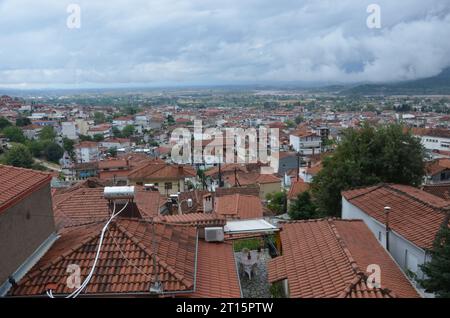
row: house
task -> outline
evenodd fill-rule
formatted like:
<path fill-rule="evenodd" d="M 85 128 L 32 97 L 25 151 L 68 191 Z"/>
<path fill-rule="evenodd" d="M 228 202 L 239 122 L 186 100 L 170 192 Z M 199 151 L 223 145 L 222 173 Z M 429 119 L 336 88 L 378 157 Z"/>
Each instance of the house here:
<path fill-rule="evenodd" d="M 436 150 L 443 151 L 450 151 L 450 130 L 446 129 L 432 128 L 434 129 L 418 128 L 412 128 L 412 134 L 415 136 L 420 138 L 424 147 L 430 151 Z"/>
<path fill-rule="evenodd" d="M 61 135 L 69 139 L 74 140 L 78 139 L 77 131 L 77 127 L 75 122 L 62 122 L 61 125 Z"/>
<path fill-rule="evenodd" d="M 281 179 L 276 176 L 272 174 L 261 174 L 258 172 L 253 172 L 247 173 L 240 171 L 234 174 L 226 173 L 223 178 L 225 187 L 241 187 L 256 186 L 260 189 L 259 196 L 261 200 L 265 200 L 268 194 L 281 191 Z"/>
<path fill-rule="evenodd" d="M 102 249 L 108 251 L 107 257 L 100 257 L 90 281 L 79 297 L 99 296 L 120 297 L 241 297 L 241 293 L 232 245 L 226 242 L 210 243 L 199 239 L 196 227 L 182 225 L 157 223 L 153 224 L 147 221 L 120 217 L 111 222 L 102 243 Z M 67 271 L 67 264 L 79 265 L 81 277 L 86 277 L 91 269 L 96 253 L 96 247 L 104 223 L 92 223 L 61 229 L 59 238 L 52 247 L 39 261 L 8 293 L 8 297 L 39 296 L 47 297 L 47 292 L 51 291 L 54 297 L 63 297 L 75 291 L 66 283 L 71 273 Z M 155 282 L 161 283 L 161 288 L 151 289 Z"/>
<path fill-rule="evenodd" d="M 429 193 L 439 197 L 445 200 L 450 201 L 450 183 L 438 183 L 440 184 L 424 185 L 422 188 L 422 190 Z"/>
<path fill-rule="evenodd" d="M 437 159 L 426 163 L 426 184 L 436 184 L 448 182 L 450 181 L 450 159 L 444 158 L 440 158 L 442 159 Z"/>
<path fill-rule="evenodd" d="M 288 202 L 288 206 L 294 200 L 296 200 L 298 196 L 302 193 L 307 191 L 310 189 L 310 185 L 302 180 L 301 179 L 298 181 L 293 181 L 290 187 L 289 191 L 287 195 Z"/>
<path fill-rule="evenodd" d="M 214 207 L 213 211 L 217 214 L 223 216 L 228 219 L 259 219 L 263 218 L 263 209 L 261 201 L 259 197 L 251 195 L 247 195 L 236 193 L 237 194 L 223 195 L 225 196 L 216 197 L 214 201 Z"/>
<path fill-rule="evenodd" d="M 21 128 L 25 137 L 31 140 L 38 139 L 39 136 L 42 129 L 42 126 L 32 124 Z"/>
<path fill-rule="evenodd" d="M 130 185 L 137 185 L 154 184 L 162 194 L 168 195 L 186 191 L 188 188 L 186 184 L 186 180 L 196 178 L 196 173 L 191 166 L 171 165 L 166 163 L 162 163 L 158 161 L 151 161 L 133 169 L 128 176 L 128 181 Z"/>
<path fill-rule="evenodd" d="M 300 152 L 304 156 L 320 154 L 322 150 L 322 136 L 315 133 L 301 130 L 291 133 L 290 138 L 290 144 L 296 152 Z"/>
<path fill-rule="evenodd" d="M 94 137 L 97 135 L 99 135 L 106 139 L 110 138 L 112 135 L 112 129 L 110 124 L 101 124 L 99 125 L 90 127 L 87 132 L 87 135 L 93 138 Z"/>
<path fill-rule="evenodd" d="M 125 159 L 112 159 L 110 160 L 104 160 L 98 162 L 98 175 L 101 180 L 112 180 L 114 184 L 118 185 L 120 184 L 127 185 L 128 175 L 132 169 L 129 160 Z"/>
<path fill-rule="evenodd" d="M 129 125 L 134 125 L 134 118 L 131 116 L 123 116 L 121 117 L 115 118 L 112 123 L 113 126 L 121 131 L 123 130 L 123 128 Z"/>
<path fill-rule="evenodd" d="M 30 269 L 57 238 L 52 208 L 50 187 L 51 175 L 46 173 L 26 169 L 0 165 L 0 257 L 1 261 L 0 272 L 0 296 L 3 296 L 14 283 L 21 279 L 25 272 Z"/>
<path fill-rule="evenodd" d="M 99 152 L 99 147 L 97 142 L 87 141 L 83 141 L 76 145 L 75 146 L 75 153 L 76 159 L 78 163 L 87 163 L 97 161 L 99 160 L 100 150 Z"/>
<path fill-rule="evenodd" d="M 80 225 L 107 220 L 106 219 L 111 215 L 109 201 L 103 197 L 104 187 L 100 186 L 90 187 L 76 186 L 61 193 L 53 195 L 53 206 L 55 222 L 58 229 L 65 227 Z M 166 205 L 167 200 L 157 191 L 148 191 L 140 186 L 136 191 L 134 204 L 130 210 L 124 211 L 128 216 L 138 219 L 153 217 L 169 212 Z"/>
<path fill-rule="evenodd" d="M 270 283 L 279 285 L 287 296 L 291 298 L 393 298 L 397 297 L 408 298 L 416 298 L 420 297 L 417 291 L 403 272 L 378 242 L 364 222 L 360 220 L 338 220 L 327 219 L 323 220 L 312 220 L 281 223 L 280 237 L 281 255 L 268 261 L 268 278 Z M 381 280 L 373 282 L 371 275 L 374 270 L 380 272 Z M 369 283 L 375 283 L 372 287 Z"/>
<path fill-rule="evenodd" d="M 109 149 L 113 148 L 120 149 L 128 149 L 131 147 L 131 143 L 130 139 L 126 138 L 109 138 L 105 140 L 100 142 L 100 146 Z"/>
<path fill-rule="evenodd" d="M 436 235 L 442 225 L 448 221 L 448 210 L 450 202 L 422 190 L 408 186 L 392 184 L 382 184 L 364 188 L 346 191 L 342 192 L 342 219 L 362 219 L 374 235 L 389 252 L 404 271 L 420 279 L 424 277 L 420 265 L 430 260 L 429 248 L 431 249 Z M 386 224 L 387 220 L 389 225 L 388 231 L 386 231 Z M 390 207 L 387 214 L 384 207 Z M 385 238 L 389 235 L 388 246 Z"/>

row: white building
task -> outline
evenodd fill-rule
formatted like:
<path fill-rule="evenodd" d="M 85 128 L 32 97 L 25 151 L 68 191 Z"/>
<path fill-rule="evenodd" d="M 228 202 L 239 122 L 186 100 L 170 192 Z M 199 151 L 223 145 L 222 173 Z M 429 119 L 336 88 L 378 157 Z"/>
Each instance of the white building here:
<path fill-rule="evenodd" d="M 77 130 L 76 123 L 74 122 L 62 122 L 61 125 L 61 135 L 65 137 L 72 140 L 76 140 L 78 138 L 77 134 Z"/>
<path fill-rule="evenodd" d="M 312 155 L 320 154 L 321 152 L 322 140 L 321 136 L 314 133 L 308 132 L 295 132 L 290 135 L 290 143 L 295 151 L 300 152 L 305 156 Z"/>
<path fill-rule="evenodd" d="M 435 150 L 442 151 L 450 151 L 450 131 L 442 129 L 414 129 L 413 134 L 421 139 L 423 145 L 427 150 L 431 151 Z"/>
<path fill-rule="evenodd" d="M 75 146 L 75 151 L 76 159 L 78 163 L 85 163 L 89 162 L 98 161 L 99 157 L 99 150 L 98 143 L 89 141 L 83 141 Z"/>
<path fill-rule="evenodd" d="M 391 185 L 384 184 L 375 186 L 343 192 L 342 203 L 342 219 L 362 219 L 379 241 L 389 252 L 405 273 L 413 278 L 425 278 L 419 266 L 430 260 L 430 254 L 426 251 L 431 248 L 436 235 L 446 218 L 446 214 L 444 208 L 450 205 L 447 201 L 426 192 L 412 187 L 401 185 Z M 386 221 L 389 225 L 389 232 L 386 231 Z M 387 214 L 384 207 L 390 207 Z M 389 239 L 385 240 L 388 234 Z M 428 294 L 424 296 L 432 296 Z"/>

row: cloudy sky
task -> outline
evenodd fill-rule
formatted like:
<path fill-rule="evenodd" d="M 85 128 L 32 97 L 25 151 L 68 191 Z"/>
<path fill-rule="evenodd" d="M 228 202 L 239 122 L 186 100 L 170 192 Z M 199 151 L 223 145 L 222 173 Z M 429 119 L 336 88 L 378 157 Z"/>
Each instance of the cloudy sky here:
<path fill-rule="evenodd" d="M 175 85 L 273 83 L 293 82 L 338 83 L 396 81 L 431 76 L 450 66 L 450 1 L 446 0 L 270 0 L 60 0 L 0 0 L 0 87 L 21 88 L 67 87 L 154 86 Z M 381 29 L 367 28 L 367 5 L 377 3 L 381 9 Z M 68 7 L 73 2 L 81 7 L 81 28 L 67 28 Z"/>

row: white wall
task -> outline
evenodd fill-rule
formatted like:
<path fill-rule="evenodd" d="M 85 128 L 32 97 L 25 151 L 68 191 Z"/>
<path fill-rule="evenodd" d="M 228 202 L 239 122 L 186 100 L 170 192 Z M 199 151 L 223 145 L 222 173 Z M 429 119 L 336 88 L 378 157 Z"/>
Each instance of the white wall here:
<path fill-rule="evenodd" d="M 415 273 L 419 278 L 423 278 L 423 274 L 419 267 L 419 265 L 424 263 L 425 261 L 429 261 L 429 257 L 425 252 L 425 251 L 413 244 L 394 231 L 391 231 L 389 235 L 389 252 L 403 271 L 409 270 Z M 385 225 L 379 222 L 349 202 L 343 197 L 342 200 L 342 219 L 361 219 L 368 227 L 379 241 L 384 248 L 386 246 Z"/>
<path fill-rule="evenodd" d="M 446 151 L 450 151 L 450 140 L 449 138 L 445 138 L 426 136 L 417 136 L 420 137 L 423 145 L 427 150 L 435 150 Z"/>

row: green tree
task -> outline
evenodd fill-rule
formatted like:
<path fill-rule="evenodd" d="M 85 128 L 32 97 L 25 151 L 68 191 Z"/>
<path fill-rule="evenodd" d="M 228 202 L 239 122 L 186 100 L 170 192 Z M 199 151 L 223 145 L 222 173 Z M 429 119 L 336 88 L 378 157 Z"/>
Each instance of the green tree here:
<path fill-rule="evenodd" d="M 114 126 L 112 129 L 113 136 L 116 138 L 123 138 L 123 134 L 122 133 L 118 128 Z"/>
<path fill-rule="evenodd" d="M 117 147 L 113 147 L 108 149 L 108 154 L 112 157 L 116 157 L 117 155 Z"/>
<path fill-rule="evenodd" d="M 32 141 L 27 141 L 25 144 L 30 151 L 34 157 L 40 157 L 42 156 L 42 152 L 44 148 L 44 144 L 40 141 L 36 140 L 30 140 Z"/>
<path fill-rule="evenodd" d="M 446 298 L 450 298 L 450 229 L 447 221 L 441 228 L 437 235 L 431 251 L 432 260 L 420 266 L 427 278 L 419 280 L 420 284 L 425 288 L 427 292 L 433 292 L 439 297 Z"/>
<path fill-rule="evenodd" d="M 281 214 L 285 213 L 286 209 L 287 201 L 287 196 L 285 192 L 273 192 L 275 193 L 271 193 L 267 194 L 266 198 L 269 202 L 267 207 L 272 211 L 277 214 Z"/>
<path fill-rule="evenodd" d="M 404 131 L 401 125 L 392 125 L 380 127 L 372 126 L 366 124 L 360 130 L 350 129 L 344 131 L 342 140 L 338 145 L 334 153 L 323 160 L 323 169 L 317 174 L 312 183 L 313 197 L 321 213 L 325 215 L 339 216 L 341 208 L 341 192 L 352 188 L 376 184 L 381 182 L 394 183 L 417 186 L 421 183 L 425 169 L 424 165 L 425 151 L 419 139 L 411 135 L 409 131 Z"/>
<path fill-rule="evenodd" d="M 304 220 L 318 218 L 321 216 L 317 212 L 317 208 L 313 202 L 310 193 L 306 191 L 297 196 L 297 197 L 291 204 L 289 208 L 289 212 L 288 213 L 291 219 L 296 220 Z"/>
<path fill-rule="evenodd" d="M 16 126 L 22 127 L 27 126 L 32 124 L 31 120 L 29 118 L 25 117 L 18 117 L 16 120 Z"/>
<path fill-rule="evenodd" d="M 288 128 L 294 128 L 296 126 L 295 122 L 291 120 L 287 120 L 285 123 Z"/>
<path fill-rule="evenodd" d="M 0 131 L 7 127 L 12 125 L 10 121 L 3 117 L 0 117 Z"/>
<path fill-rule="evenodd" d="M 122 135 L 126 138 L 130 137 L 131 136 L 135 133 L 135 127 L 132 125 L 128 125 L 124 127 L 122 131 Z"/>
<path fill-rule="evenodd" d="M 104 140 L 104 136 L 101 134 L 96 134 L 93 136 L 93 140 L 97 142 L 103 141 Z"/>
<path fill-rule="evenodd" d="M 96 125 L 104 123 L 107 121 L 106 118 L 105 114 L 102 112 L 95 112 L 94 115 L 94 124 Z"/>
<path fill-rule="evenodd" d="M 26 146 L 18 144 L 19 145 L 15 145 L 5 154 L 4 159 L 5 164 L 17 167 L 30 168 L 33 166 L 34 162 L 33 158 L 29 150 Z"/>
<path fill-rule="evenodd" d="M 79 135 L 80 142 L 81 141 L 93 141 L 92 137 L 87 135 Z"/>
<path fill-rule="evenodd" d="M 297 125 L 303 122 L 304 120 L 303 116 L 299 115 L 295 118 L 295 122 Z"/>
<path fill-rule="evenodd" d="M 43 153 L 47 160 L 56 163 L 60 162 L 59 161 L 62 157 L 64 153 L 64 152 L 63 148 L 56 143 L 49 143 L 44 149 Z"/>
<path fill-rule="evenodd" d="M 25 142 L 26 139 L 21 129 L 15 126 L 9 126 L 5 128 L 4 127 L 3 132 L 4 136 L 10 140 L 8 141 L 21 143 Z"/>
<path fill-rule="evenodd" d="M 167 121 L 169 125 L 173 125 L 175 122 L 175 120 L 173 116 L 172 115 L 168 115 L 167 117 Z"/>
<path fill-rule="evenodd" d="M 56 137 L 56 132 L 55 132 L 53 127 L 51 126 L 46 126 L 40 131 L 39 138 L 41 140 L 45 140 L 54 141 Z"/>
<path fill-rule="evenodd" d="M 75 142 L 72 140 L 68 138 L 64 137 L 63 140 L 63 147 L 66 152 L 67 150 L 67 152 L 72 159 L 75 157 L 74 146 Z"/>

